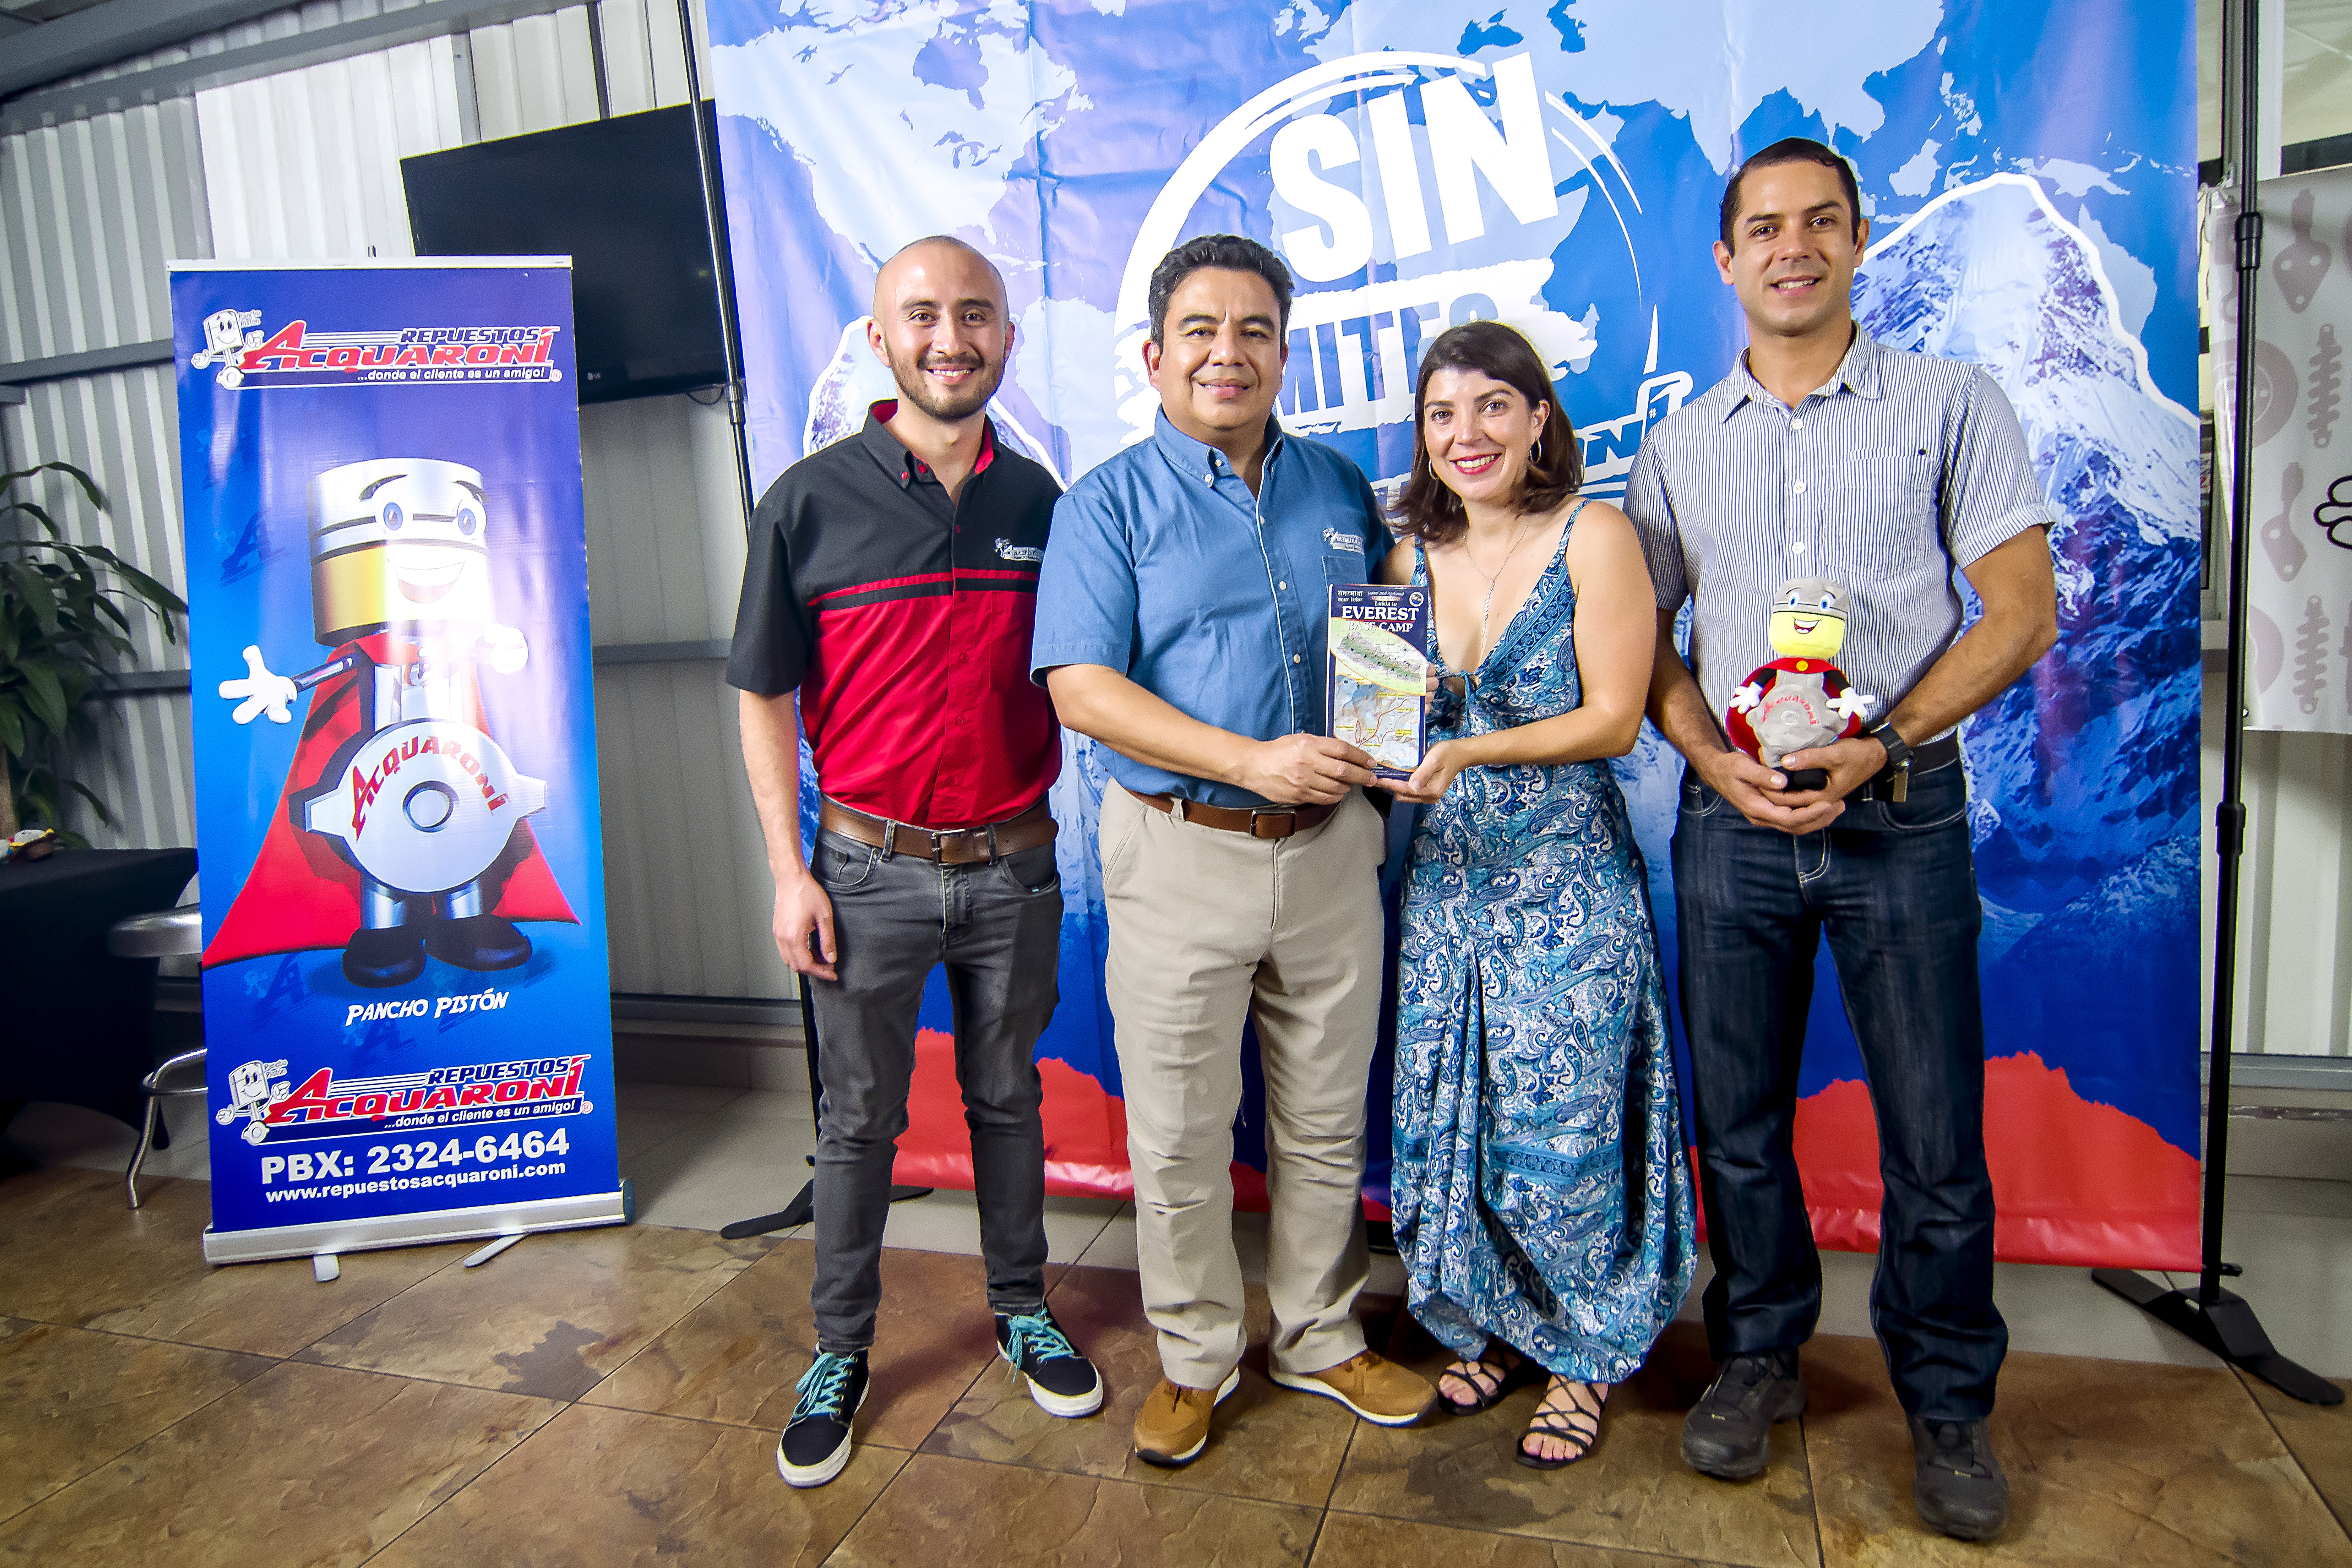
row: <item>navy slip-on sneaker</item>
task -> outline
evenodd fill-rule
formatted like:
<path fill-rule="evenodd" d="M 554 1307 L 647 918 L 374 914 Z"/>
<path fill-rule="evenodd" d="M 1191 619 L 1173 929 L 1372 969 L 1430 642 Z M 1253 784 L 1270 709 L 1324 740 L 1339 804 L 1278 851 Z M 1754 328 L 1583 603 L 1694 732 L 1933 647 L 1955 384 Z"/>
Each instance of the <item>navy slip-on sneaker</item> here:
<path fill-rule="evenodd" d="M 1034 1312 L 1015 1315 L 998 1313 L 994 1319 L 996 1338 L 1001 1356 L 1024 1376 L 1034 1401 L 1049 1414 L 1068 1418 L 1090 1415 L 1101 1408 L 1105 1392 L 1097 1371 L 1071 1343 L 1045 1305 Z"/>
<path fill-rule="evenodd" d="M 816 1487 L 831 1480 L 846 1466 L 852 1451 L 852 1423 L 868 1390 L 867 1356 L 862 1351 L 847 1354 L 821 1352 L 796 1385 L 796 1407 L 779 1441 L 776 1462 L 782 1478 L 796 1488 Z"/>

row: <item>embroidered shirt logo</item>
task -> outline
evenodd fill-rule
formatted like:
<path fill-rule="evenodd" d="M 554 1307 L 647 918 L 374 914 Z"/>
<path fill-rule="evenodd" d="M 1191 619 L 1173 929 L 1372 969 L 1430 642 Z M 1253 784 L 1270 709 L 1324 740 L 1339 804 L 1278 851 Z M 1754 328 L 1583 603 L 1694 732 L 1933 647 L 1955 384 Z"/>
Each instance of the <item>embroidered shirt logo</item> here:
<path fill-rule="evenodd" d="M 999 537 L 994 542 L 995 551 L 1001 559 L 1010 562 L 1031 563 L 1042 563 L 1043 548 L 1017 545 L 1009 540 Z"/>
<path fill-rule="evenodd" d="M 1364 542 L 1360 536 L 1332 528 L 1327 528 L 1323 534 L 1328 547 L 1334 550 L 1362 554 L 1365 549 Z"/>

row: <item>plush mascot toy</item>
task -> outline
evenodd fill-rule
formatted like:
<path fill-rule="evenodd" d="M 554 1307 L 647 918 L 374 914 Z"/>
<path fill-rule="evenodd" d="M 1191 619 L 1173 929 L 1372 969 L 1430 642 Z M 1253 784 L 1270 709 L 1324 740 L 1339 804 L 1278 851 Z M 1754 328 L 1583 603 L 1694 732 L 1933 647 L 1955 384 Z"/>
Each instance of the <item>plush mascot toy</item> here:
<path fill-rule="evenodd" d="M 1875 697 L 1853 690 L 1832 661 L 1843 646 L 1850 593 L 1843 584 L 1810 576 L 1786 581 L 1776 592 L 1769 618 L 1769 641 L 1778 658 L 1754 670 L 1730 699 L 1726 729 L 1734 744 L 1774 768 L 1786 754 L 1858 734 Z"/>
<path fill-rule="evenodd" d="M 464 971 L 493 971 L 522 964 L 533 949 L 514 921 L 575 920 L 524 819 L 547 805 L 544 783 L 522 773 L 487 731 L 478 672 L 518 673 L 529 658 L 523 633 L 497 620 L 490 587 L 490 527 L 480 473 L 459 464 L 427 458 L 384 458 L 344 465 L 316 475 L 309 492 L 315 639 L 331 651 L 326 661 L 292 678 L 271 672 L 258 646 L 245 649 L 247 676 L 218 684 L 237 724 L 290 722 L 292 705 L 307 691 L 312 700 L 294 763 L 254 867 L 202 959 L 207 967 L 269 952 L 341 947 L 345 978 L 373 989 L 406 984 L 422 974 L 427 953 Z"/>

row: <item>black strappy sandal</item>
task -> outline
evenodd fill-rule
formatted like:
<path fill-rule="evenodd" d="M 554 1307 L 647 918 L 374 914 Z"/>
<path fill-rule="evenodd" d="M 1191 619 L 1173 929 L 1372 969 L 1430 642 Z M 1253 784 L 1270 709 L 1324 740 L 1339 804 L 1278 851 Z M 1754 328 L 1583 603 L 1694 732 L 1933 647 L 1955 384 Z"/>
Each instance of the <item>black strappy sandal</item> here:
<path fill-rule="evenodd" d="M 1548 1471 L 1564 1468 L 1588 1456 L 1598 1440 L 1600 1418 L 1607 1404 L 1608 1393 L 1605 1387 L 1588 1409 L 1575 1391 L 1585 1390 L 1589 1397 L 1593 1384 L 1554 1379 L 1514 1452 L 1519 1465 Z M 1526 1444 L 1533 1437 L 1551 1437 L 1571 1446 L 1571 1451 L 1560 1458 L 1546 1458 L 1529 1452 Z M 1568 1407 L 1554 1405 L 1555 1395 L 1566 1396 Z"/>
<path fill-rule="evenodd" d="M 1492 1357 L 1491 1352 L 1475 1360 L 1459 1359 L 1442 1370 L 1438 1390 L 1438 1405 L 1449 1415 L 1469 1416 L 1491 1408 L 1513 1392 L 1533 1381 L 1539 1370 L 1530 1359 L 1506 1345 L 1501 1352 L 1513 1358 L 1507 1363 Z M 1477 1396 L 1474 1402 L 1457 1402 L 1444 1394 L 1443 1378 L 1450 1376 L 1471 1388 Z"/>

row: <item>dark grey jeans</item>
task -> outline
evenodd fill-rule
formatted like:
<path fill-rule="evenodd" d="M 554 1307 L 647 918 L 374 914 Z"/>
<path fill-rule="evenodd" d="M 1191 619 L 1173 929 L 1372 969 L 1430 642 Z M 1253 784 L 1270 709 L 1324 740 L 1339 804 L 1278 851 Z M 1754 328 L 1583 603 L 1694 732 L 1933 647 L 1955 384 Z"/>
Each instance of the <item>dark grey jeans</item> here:
<path fill-rule="evenodd" d="M 989 1303 L 997 1312 L 1034 1312 L 1044 1301 L 1042 1085 L 1032 1053 L 1055 1007 L 1062 901 L 1053 845 L 1037 847 L 984 864 L 944 867 L 906 855 L 890 856 L 829 831 L 819 836 L 813 868 L 835 907 L 838 982 L 808 980 L 817 1021 L 822 1095 L 814 1183 L 817 1255 L 812 1300 L 820 1350 L 847 1353 L 871 1347 L 880 1292 L 879 1264 L 897 1139 L 906 1130 L 919 1007 L 929 970 L 945 963 L 953 1012 L 957 1070 L 970 1131 Z"/>

